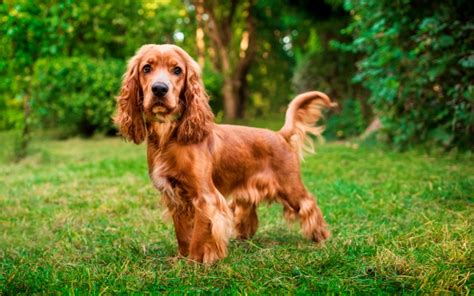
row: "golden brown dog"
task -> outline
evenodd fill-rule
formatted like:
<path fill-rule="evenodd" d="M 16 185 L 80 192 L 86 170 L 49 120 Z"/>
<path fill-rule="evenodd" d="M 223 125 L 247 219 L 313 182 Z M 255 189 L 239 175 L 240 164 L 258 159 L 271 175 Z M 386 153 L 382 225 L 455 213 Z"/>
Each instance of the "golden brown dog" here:
<path fill-rule="evenodd" d="M 117 104 L 117 112 L 114 119 L 123 137 L 138 144 L 146 140 L 149 174 L 154 186 L 161 191 L 165 203 L 173 218 L 180 255 L 187 256 L 191 260 L 210 264 L 227 255 L 227 244 L 233 232 L 240 238 L 248 238 L 254 235 L 258 226 L 256 207 L 262 201 L 277 201 L 283 204 L 286 218 L 300 218 L 303 235 L 319 243 L 329 237 L 324 218 L 313 196 L 305 189 L 300 176 L 300 158 L 304 149 L 313 147 L 308 133 L 319 135 L 322 129 L 314 126 L 320 117 L 322 108 L 334 106 L 325 94 L 315 91 L 304 93 L 298 96 L 290 103 L 283 128 L 278 132 L 262 129 L 239 126 L 215 124 L 201 78 L 199 66 L 185 51 L 175 45 L 143 45 L 129 62 Z M 233 198 L 229 206 L 224 196 Z"/>

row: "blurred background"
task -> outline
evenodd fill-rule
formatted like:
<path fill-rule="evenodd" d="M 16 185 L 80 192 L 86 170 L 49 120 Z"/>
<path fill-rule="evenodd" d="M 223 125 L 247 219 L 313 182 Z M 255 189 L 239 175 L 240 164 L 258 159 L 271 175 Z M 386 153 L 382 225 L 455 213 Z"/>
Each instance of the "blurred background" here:
<path fill-rule="evenodd" d="M 322 90 L 341 106 L 328 115 L 326 138 L 342 140 L 357 137 L 366 141 L 383 142 L 399 150 L 419 146 L 472 150 L 474 146 L 473 128 L 474 124 L 474 1 L 457 0 L 438 1 L 418 0 L 299 0 L 295 1 L 275 0 L 184 1 L 168 0 L 100 1 L 96 0 L 28 1 L 5 1 L 0 5 L 0 132 L 16 139 L 13 149 L 14 159 L 20 159 L 27 154 L 29 140 L 35 135 L 65 138 L 74 136 L 115 135 L 116 130 L 111 121 L 118 92 L 127 61 L 141 45 L 149 43 L 174 43 L 188 51 L 203 68 L 203 77 L 217 121 L 258 125 L 278 129 L 282 125 L 285 107 L 294 94 L 309 90 Z"/>

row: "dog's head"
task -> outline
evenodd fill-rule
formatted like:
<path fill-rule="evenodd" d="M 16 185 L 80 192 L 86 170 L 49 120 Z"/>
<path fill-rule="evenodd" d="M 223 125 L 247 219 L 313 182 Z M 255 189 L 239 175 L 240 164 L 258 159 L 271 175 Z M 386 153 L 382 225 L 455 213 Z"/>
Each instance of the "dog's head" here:
<path fill-rule="evenodd" d="M 117 111 L 114 121 L 118 126 L 123 137 L 139 144 L 147 137 L 148 125 L 159 124 L 169 121 L 176 121 L 176 140 L 182 143 L 196 143 L 202 141 L 209 133 L 212 125 L 213 115 L 208 104 L 208 97 L 205 92 L 200 75 L 200 67 L 184 50 L 177 46 L 168 44 L 162 45 L 149 44 L 141 47 L 128 63 L 128 68 L 124 76 L 120 94 L 117 100 Z"/>

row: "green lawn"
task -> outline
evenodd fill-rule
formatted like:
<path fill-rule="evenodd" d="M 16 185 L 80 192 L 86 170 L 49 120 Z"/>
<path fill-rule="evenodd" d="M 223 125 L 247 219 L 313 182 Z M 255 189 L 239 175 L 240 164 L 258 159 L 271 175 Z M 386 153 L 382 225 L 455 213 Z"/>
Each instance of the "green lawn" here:
<path fill-rule="evenodd" d="M 441 293 L 448 291 L 469 295 L 473 287 L 474 158 L 471 154 L 429 155 L 414 151 L 401 153 L 337 143 L 320 146 L 316 155 L 307 158 L 302 168 L 305 184 L 317 196 L 333 235 L 323 248 L 301 238 L 297 224 L 288 226 L 282 217 L 280 205 L 261 205 L 259 209 L 260 227 L 255 237 L 248 241 L 231 241 L 228 258 L 210 267 L 189 264 L 176 258 L 176 244 L 171 222 L 162 216 L 163 208 L 159 203 L 159 196 L 148 180 L 144 147 L 109 138 L 92 140 L 34 141 L 31 156 L 19 164 L 0 164 L 0 294 L 35 293 L 108 294 L 146 292 L 176 294 L 223 293 L 273 294 L 344 293 L 368 294 L 417 293 Z"/>

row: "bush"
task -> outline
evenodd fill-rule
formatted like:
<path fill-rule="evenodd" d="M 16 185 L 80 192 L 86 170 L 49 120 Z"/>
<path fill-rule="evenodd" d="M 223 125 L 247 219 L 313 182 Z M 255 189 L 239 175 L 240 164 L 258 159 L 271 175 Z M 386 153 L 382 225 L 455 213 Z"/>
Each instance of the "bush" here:
<path fill-rule="evenodd" d="M 56 128 L 69 135 L 79 134 L 89 136 L 96 132 L 108 133 L 114 130 L 111 118 L 115 108 L 115 97 L 118 93 L 121 81 L 125 68 L 125 62 L 111 59 L 105 60 L 99 60 L 88 57 L 70 57 L 72 58 L 40 59 L 34 65 L 32 100 L 31 99 L 32 113 L 39 126 L 43 128 Z"/>
<path fill-rule="evenodd" d="M 354 35 L 354 41 L 348 45 L 340 45 L 340 47 L 355 52 L 362 53 L 365 57 L 358 62 L 358 74 L 353 78 L 357 82 L 361 82 L 371 93 L 370 102 L 381 119 L 388 141 L 396 147 L 402 148 L 421 143 L 434 143 L 447 147 L 474 147 L 474 115 L 473 101 L 474 93 L 474 33 L 474 23 L 471 18 L 474 13 L 474 1 L 450 1 L 368 0 L 362 1 L 350 0 L 345 2 L 345 8 L 353 13 L 353 21 L 346 31 Z"/>

